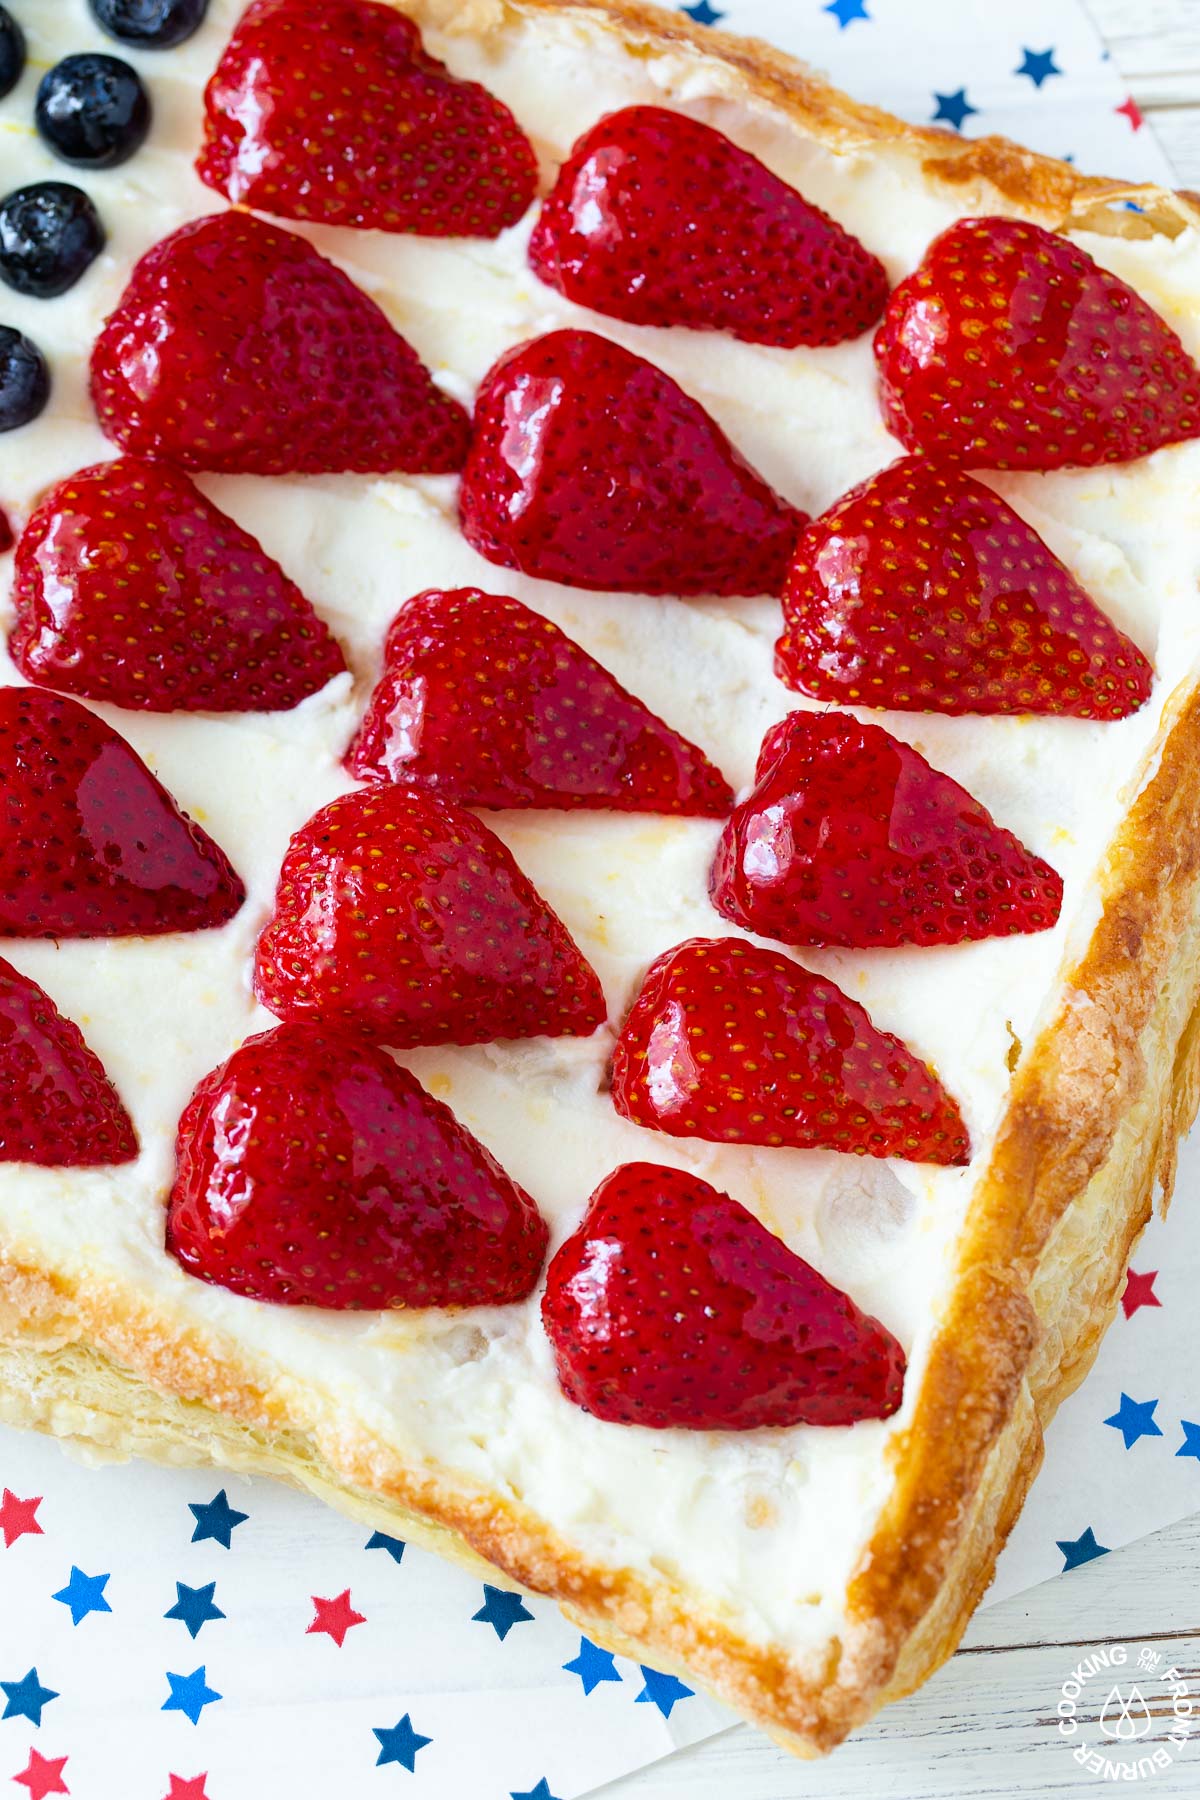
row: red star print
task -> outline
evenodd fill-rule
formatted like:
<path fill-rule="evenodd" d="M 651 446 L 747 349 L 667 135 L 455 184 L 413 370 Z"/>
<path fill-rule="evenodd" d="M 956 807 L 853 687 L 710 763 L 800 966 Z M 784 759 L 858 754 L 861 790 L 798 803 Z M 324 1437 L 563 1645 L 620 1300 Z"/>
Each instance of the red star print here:
<path fill-rule="evenodd" d="M 353 1609 L 350 1602 L 350 1589 L 329 1600 L 312 1595 L 314 1618 L 305 1634 L 324 1633 L 333 1638 L 339 1649 L 343 1645 L 346 1634 L 355 1625 L 366 1622 L 365 1616 Z"/>
<path fill-rule="evenodd" d="M 189 1779 L 185 1779 L 173 1773 L 169 1777 L 171 1785 L 169 1792 L 163 1800 L 208 1800 L 205 1788 L 206 1772 Z"/>
<path fill-rule="evenodd" d="M 31 1748 L 27 1768 L 11 1779 L 28 1787 L 31 1800 L 45 1800 L 46 1796 L 54 1794 L 69 1794 L 70 1790 L 62 1777 L 62 1771 L 69 1757 L 65 1756 L 55 1759 L 43 1758 L 35 1749 Z"/>
<path fill-rule="evenodd" d="M 1123 103 L 1114 109 L 1119 114 L 1126 116 L 1133 131 L 1138 131 L 1144 123 L 1144 119 L 1139 107 L 1133 97 L 1129 96 Z"/>
<path fill-rule="evenodd" d="M 1126 1320 L 1130 1318 L 1143 1306 L 1161 1307 L 1162 1303 L 1154 1292 L 1153 1287 L 1158 1271 L 1153 1271 L 1138 1275 L 1132 1268 L 1127 1271 L 1126 1284 L 1121 1297 L 1121 1303 Z"/>
<path fill-rule="evenodd" d="M 42 1535 L 43 1529 L 36 1519 L 37 1509 L 41 1503 L 42 1496 L 22 1500 L 5 1487 L 0 1498 L 0 1531 L 3 1535 L 5 1546 L 10 1549 L 21 1536 L 28 1534 Z"/>

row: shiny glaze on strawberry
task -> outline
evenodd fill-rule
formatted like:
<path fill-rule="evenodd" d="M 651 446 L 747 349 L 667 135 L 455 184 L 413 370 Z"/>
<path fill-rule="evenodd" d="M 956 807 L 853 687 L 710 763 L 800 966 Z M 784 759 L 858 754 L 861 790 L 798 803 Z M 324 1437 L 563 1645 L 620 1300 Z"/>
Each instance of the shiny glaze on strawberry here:
<path fill-rule="evenodd" d="M 138 1140 L 130 1117 L 98 1058 L 74 1022 L 64 1017 L 39 985 L 0 959 L 0 1163 L 25 1162 L 57 1168 L 125 1165 L 138 1155 Z"/>
<path fill-rule="evenodd" d="M 1200 372 L 1167 322 L 1128 285 L 1067 239 L 1027 221 L 987 217 L 958 220 L 933 242 L 917 270 L 894 290 L 874 341 L 885 424 L 907 448 L 985 469 L 1047 469 L 1135 460 L 1163 446 L 1200 435 Z"/>
<path fill-rule="evenodd" d="M 613 1059 L 612 1098 L 618 1112 L 639 1124 L 679 1137 L 719 1142 L 829 1149 L 854 1154 L 954 1165 L 969 1161 L 969 1140 L 959 1109 L 933 1074 L 897 1037 L 877 1029 L 865 1009 L 826 978 L 811 973 L 789 957 L 736 938 L 690 940 L 661 955 L 650 968 L 620 1032 Z"/>
<path fill-rule="evenodd" d="M 846 713 L 795 713 L 771 729 L 760 751 L 755 787 L 725 825 L 711 871 L 710 894 L 718 912 L 743 928 L 790 944 L 888 948 L 909 944 L 944 944 L 1051 929 L 1058 918 L 1064 889 L 1058 874 L 995 822 L 981 804 L 912 748 L 874 724 L 863 724 Z"/>
<path fill-rule="evenodd" d="M 793 1252 L 741 1204 L 692 1174 L 644 1162 L 619 1167 L 598 1186 L 578 1229 L 557 1251 L 549 1267 L 541 1311 L 566 1399 L 603 1420 L 658 1429 L 747 1430 L 803 1424 L 831 1426 L 890 1416 L 901 1403 L 905 1366 L 904 1350 L 888 1331 Z"/>
<path fill-rule="evenodd" d="M 786 683 L 816 698 L 841 704 L 954 713 L 1041 713 L 1109 721 L 1137 712 L 1150 695 L 1154 669 L 1138 647 L 1108 619 L 1035 531 L 992 489 L 955 468 L 919 456 L 902 459 L 844 495 L 800 534 L 785 586 L 783 634 L 777 644 L 777 671 Z"/>
<path fill-rule="evenodd" d="M 129 744 L 104 722 L 70 698 L 35 688 L 0 688 L 0 935 L 11 937 L 76 937 L 145 936 L 218 927 L 236 915 L 246 897 L 243 885 L 218 845 L 181 811 Z"/>
<path fill-rule="evenodd" d="M 298 1022 L 251 1038 L 200 1083 L 179 1122 L 176 1175 L 167 1210 L 167 1247 L 189 1274 L 259 1301 L 340 1309 L 503 1304 L 526 1297 L 538 1279 L 548 1231 L 534 1203 L 453 1116 L 385 1052 L 327 1027 Z"/>
<path fill-rule="evenodd" d="M 608 114 L 577 140 L 539 214 L 530 239 L 529 262 L 541 280 L 590 310 L 642 325 L 725 331 L 747 341 L 785 347 L 829 345 L 857 335 L 878 320 L 889 286 L 883 266 L 861 243 L 758 160 L 711 125 L 664 107 L 641 105 Z"/>
<path fill-rule="evenodd" d="M 438 236 L 494 236 L 521 218 L 535 196 L 537 165 L 532 147 L 508 109 L 481 85 L 457 79 L 424 49 L 418 26 L 394 7 L 371 0 L 256 0 L 243 14 L 207 87 L 205 142 L 196 166 L 201 179 L 233 202 L 284 217 L 334 225 Z"/>
<path fill-rule="evenodd" d="M 462 466 L 469 431 L 465 410 L 434 384 L 426 367 L 372 299 L 301 237 L 243 211 L 231 210 L 185 224 L 142 256 L 92 351 L 91 394 L 103 430 L 126 452 L 169 460 L 186 469 L 264 475 L 336 473 L 453 472 Z"/>
<path fill-rule="evenodd" d="M 10 655 L 28 680 L 128 708 L 156 711 L 260 712 L 292 709 L 346 669 L 339 647 L 302 593 L 250 535 L 208 501 L 187 477 L 163 464 L 126 456 L 78 472 L 53 488 L 32 515 L 18 545 L 14 581 L 15 622 L 9 638 Z"/>
<path fill-rule="evenodd" d="M 587 588 L 650 594 L 731 595 L 779 593 L 802 514 L 787 505 L 747 463 L 703 406 L 647 360 L 587 330 L 560 330 L 515 347 L 500 358 L 485 378 L 476 400 L 472 442 L 460 493 L 460 522 L 469 543 L 490 561 L 547 580 Z"/>
<path fill-rule="evenodd" d="M 440 1043 L 473 1044 L 507 1037 L 589 1035 L 607 1016 L 600 983 L 566 930 L 517 865 L 504 844 L 472 813 L 430 794 L 379 785 L 335 799 L 294 834 L 281 868 L 274 910 L 256 949 L 255 989 L 264 1004 L 281 1019 L 317 1019 L 350 1025 L 398 1048 Z"/>
<path fill-rule="evenodd" d="M 429 789 L 465 805 L 492 808 L 584 808 L 670 814 L 725 815 L 732 805 L 733 791 L 701 751 L 667 726 L 554 624 L 517 601 L 470 588 L 419 593 L 398 614 L 387 639 L 384 671 L 345 762 L 356 777 Z"/>

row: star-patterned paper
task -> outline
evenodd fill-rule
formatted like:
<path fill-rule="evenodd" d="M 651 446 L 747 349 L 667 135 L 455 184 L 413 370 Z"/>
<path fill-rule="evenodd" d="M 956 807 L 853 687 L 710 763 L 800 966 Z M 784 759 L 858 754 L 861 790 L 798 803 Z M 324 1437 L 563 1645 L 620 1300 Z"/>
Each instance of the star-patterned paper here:
<path fill-rule="evenodd" d="M 697 21 L 771 40 L 832 77 L 848 93 L 881 105 L 916 123 L 933 124 L 966 136 L 1001 133 L 1094 173 L 1169 181 L 1169 165 L 1116 71 L 1088 14 L 1075 0 L 946 0 L 700 0 L 679 8 Z"/>
<path fill-rule="evenodd" d="M 1047 1433 L 1046 1462 L 1012 1534 L 985 1604 L 1008 1596 L 1051 1575 L 1070 1569 L 1200 1509 L 1200 1382 L 1194 1376 L 1194 1296 L 1200 1283 L 1200 1222 L 1190 1201 L 1200 1187 L 1200 1130 L 1181 1153 L 1176 1200 L 1167 1219 L 1154 1218 L 1135 1252 L 1115 1320 L 1103 1341 L 1094 1368 L 1080 1389 L 1061 1407 Z"/>
<path fill-rule="evenodd" d="M 319 1800 L 350 1793 L 358 1800 L 573 1800 L 629 1771 L 727 1726 L 732 1717 L 674 1674 L 636 1665 L 593 1643 L 546 1601 L 510 1592 L 500 1576 L 486 1583 L 271 1482 L 206 1470 L 84 1466 L 44 1438 L 0 1431 L 0 1794 L 85 1800 Z M 698 22 L 767 37 L 828 73 L 849 92 L 955 134 L 1005 133 L 1090 170 L 1152 180 L 1170 179 L 1167 164 L 1076 0 L 734 0 L 693 0 L 681 9 Z M 1180 1159 L 1180 1201 L 1168 1223 L 1155 1222 L 1136 1251 L 1117 1316 L 1092 1374 L 1051 1425 L 1045 1466 L 1006 1550 L 989 1601 L 1075 1568 L 1200 1507 L 1200 1387 L 1190 1341 L 1200 1274 L 1200 1221 L 1185 1203 L 1200 1183 L 1200 1140 Z"/>
<path fill-rule="evenodd" d="M 728 1716 L 677 1676 L 618 1657 L 588 1640 L 551 1603 L 469 1575 L 384 1532 L 372 1531 L 281 1485 L 210 1470 L 159 1469 L 143 1464 L 88 1469 L 42 1437 L 0 1430 L 0 1474 L 13 1498 L 6 1516 L 27 1526 L 0 1555 L 0 1792 L 68 1793 L 80 1800 L 322 1800 L 345 1793 L 361 1800 L 411 1793 L 418 1800 L 571 1800 L 591 1787 L 724 1726 Z"/>

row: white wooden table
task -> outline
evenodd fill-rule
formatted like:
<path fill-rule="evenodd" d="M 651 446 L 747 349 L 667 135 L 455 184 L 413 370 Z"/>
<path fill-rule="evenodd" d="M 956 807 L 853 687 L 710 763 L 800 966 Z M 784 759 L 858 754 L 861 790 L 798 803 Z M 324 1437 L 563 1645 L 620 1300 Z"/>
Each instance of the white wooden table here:
<path fill-rule="evenodd" d="M 1155 1644 L 1195 1686 L 1200 1680 L 1200 1515 L 977 1615 L 957 1656 L 917 1694 L 895 1707 L 828 1761 L 799 1765 L 748 1727 L 739 1727 L 603 1790 L 605 1800 L 967 1800 L 1038 1800 L 1061 1794 L 1092 1800 L 1109 1785 L 1077 1767 L 1056 1728 L 1055 1711 L 1062 1683 L 1082 1653 L 1096 1645 L 1119 1640 Z M 1134 97 L 1158 135 L 1183 184 L 1200 191 L 1200 0 L 1087 0 Z M 1194 1800 L 1200 1793 L 1200 1734 L 1170 1769 L 1135 1785 L 1155 1800 Z M 1161 1742 L 1166 1726 L 1158 1721 L 1139 1749 Z"/>

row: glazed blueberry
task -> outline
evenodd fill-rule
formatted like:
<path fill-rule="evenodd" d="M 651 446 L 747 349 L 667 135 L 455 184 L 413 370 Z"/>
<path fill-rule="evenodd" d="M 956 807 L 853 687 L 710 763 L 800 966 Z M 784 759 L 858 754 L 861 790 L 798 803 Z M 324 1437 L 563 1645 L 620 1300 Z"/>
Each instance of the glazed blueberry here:
<path fill-rule="evenodd" d="M 26 57 L 24 34 L 5 6 L 0 5 L 0 98 L 4 97 L 15 87 L 24 69 Z"/>
<path fill-rule="evenodd" d="M 41 413 L 49 397 L 50 379 L 45 359 L 38 348 L 13 327 L 0 325 L 0 432 L 12 430 L 29 423 Z"/>
<path fill-rule="evenodd" d="M 58 296 L 76 283 L 104 247 L 105 235 L 98 213 L 89 196 L 74 185 L 51 181 L 20 188 L 0 201 L 0 279 L 18 292 L 42 299 Z"/>
<path fill-rule="evenodd" d="M 91 12 L 102 29 L 119 41 L 142 49 L 169 49 L 183 42 L 199 28 L 207 12 L 208 0 L 89 0 Z"/>
<path fill-rule="evenodd" d="M 67 56 L 45 75 L 38 90 L 35 115 L 38 130 L 53 150 L 66 162 L 94 168 L 108 168 L 124 162 L 140 148 L 150 127 L 151 111 L 148 97 L 137 73 L 120 59 L 99 52 Z"/>

